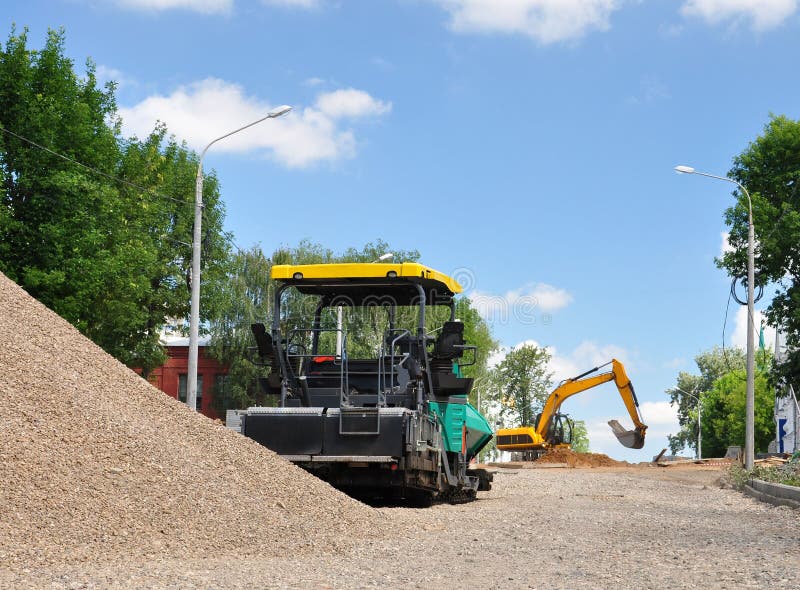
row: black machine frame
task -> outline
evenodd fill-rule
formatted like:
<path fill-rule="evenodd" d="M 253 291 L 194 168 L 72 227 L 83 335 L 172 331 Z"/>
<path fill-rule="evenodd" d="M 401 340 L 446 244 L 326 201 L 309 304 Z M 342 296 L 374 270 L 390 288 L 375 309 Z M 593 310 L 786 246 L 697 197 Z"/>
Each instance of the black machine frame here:
<path fill-rule="evenodd" d="M 269 376 L 262 381 L 268 393 L 281 396 L 279 408 L 250 408 L 242 418 L 242 432 L 348 493 L 361 497 L 373 495 L 384 499 L 393 496 L 427 504 L 436 497 L 453 501 L 471 500 L 479 488 L 488 490 L 490 477 L 485 471 L 468 469 L 469 457 L 445 451 L 439 421 L 427 411 L 426 401 L 464 404 L 474 380 L 453 373 L 453 362 L 465 367 L 475 363 L 476 347 L 464 344 L 462 323 L 456 320 L 453 293 L 437 291 L 437 281 L 389 278 L 358 280 L 283 280 L 274 293 L 274 312 L 269 336 L 263 324 L 253 324 L 258 363 L 272 366 Z M 378 306 L 388 308 L 388 326 L 377 361 L 349 359 L 347 353 L 347 332 L 341 328 L 322 328 L 322 314 L 325 308 Z M 320 295 L 310 328 L 281 328 L 283 294 L 293 287 L 305 295 Z M 436 339 L 426 333 L 427 307 L 447 305 L 450 314 Z M 397 306 L 419 306 L 415 330 L 395 327 Z M 327 332 L 341 334 L 341 357 L 319 354 L 320 337 Z M 310 350 L 292 349 L 293 335 L 310 335 Z M 374 387 L 365 383 L 358 370 L 360 362 L 365 368 L 364 374 L 374 379 Z M 458 361 L 468 349 L 474 351 L 471 363 Z"/>

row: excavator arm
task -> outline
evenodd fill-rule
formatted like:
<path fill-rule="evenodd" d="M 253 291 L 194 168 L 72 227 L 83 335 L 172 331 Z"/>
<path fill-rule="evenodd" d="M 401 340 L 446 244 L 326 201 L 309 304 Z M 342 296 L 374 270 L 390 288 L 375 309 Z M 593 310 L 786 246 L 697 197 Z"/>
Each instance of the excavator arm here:
<path fill-rule="evenodd" d="M 564 381 L 555 389 L 551 393 L 546 401 L 536 427 L 536 432 L 544 439 L 546 436 L 548 427 L 553 416 L 558 413 L 563 402 L 569 398 L 577 394 L 610 381 L 614 378 L 614 374 L 610 372 L 605 373 L 591 377 L 582 378 L 600 369 L 597 367 L 574 378 L 568 379 Z"/>
<path fill-rule="evenodd" d="M 564 401 L 577 394 L 610 381 L 614 381 L 625 406 L 634 424 L 634 430 L 625 430 L 616 419 L 609 421 L 609 425 L 621 444 L 629 448 L 639 449 L 643 447 L 647 426 L 643 423 L 634 389 L 621 362 L 613 358 L 609 363 L 596 367 L 577 376 L 564 381 L 555 388 L 546 401 L 535 429 L 524 427 L 509 429 L 502 429 L 497 432 L 498 440 L 497 446 L 502 450 L 522 450 L 546 447 L 552 442 L 547 440 L 549 427 L 552 419 L 559 414 L 560 408 Z M 590 376 L 609 364 L 613 367 L 610 371 Z"/>
<path fill-rule="evenodd" d="M 551 393 L 544 406 L 542 414 L 537 425 L 536 431 L 544 440 L 551 419 L 559 410 L 563 402 L 570 397 L 584 391 L 613 380 L 634 424 L 634 430 L 626 430 L 615 420 L 609 421 L 609 425 L 621 444 L 629 448 L 639 449 L 643 447 L 647 427 L 643 422 L 639 410 L 639 406 L 633 386 L 622 363 L 613 358 L 609 363 L 612 367 L 611 371 L 587 377 L 607 365 L 601 365 L 573 378 L 565 380 Z"/>
<path fill-rule="evenodd" d="M 617 388 L 634 425 L 634 430 L 626 431 L 616 420 L 612 420 L 608 423 L 620 443 L 629 448 L 640 449 L 644 446 L 645 436 L 647 426 L 643 423 L 638 402 L 633 385 L 628 377 L 622 363 L 612 358 L 612 371 Z"/>

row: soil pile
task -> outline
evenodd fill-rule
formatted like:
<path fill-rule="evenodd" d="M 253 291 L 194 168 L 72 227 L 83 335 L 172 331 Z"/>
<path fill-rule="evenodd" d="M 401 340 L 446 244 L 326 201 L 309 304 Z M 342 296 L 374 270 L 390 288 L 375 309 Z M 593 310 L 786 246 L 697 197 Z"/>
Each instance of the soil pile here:
<path fill-rule="evenodd" d="M 37 302 L 4 275 L 0 274 L 0 537 L 0 569 L 135 558 L 246 555 L 270 556 L 308 550 L 323 551 L 343 547 L 354 537 L 365 538 L 384 528 L 386 517 L 339 492 L 257 444 L 196 413 L 155 388 L 92 343 L 60 317 Z"/>
<path fill-rule="evenodd" d="M 604 454 L 594 453 L 578 453 L 566 448 L 558 448 L 550 450 L 536 461 L 540 463 L 565 463 L 572 467 L 602 467 L 625 466 L 629 464 L 615 460 Z"/>

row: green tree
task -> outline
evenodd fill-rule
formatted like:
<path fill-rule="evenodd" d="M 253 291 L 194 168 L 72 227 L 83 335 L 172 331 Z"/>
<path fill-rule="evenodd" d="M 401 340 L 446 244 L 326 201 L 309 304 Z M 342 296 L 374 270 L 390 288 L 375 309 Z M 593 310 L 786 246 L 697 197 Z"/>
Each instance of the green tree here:
<path fill-rule="evenodd" d="M 676 387 L 666 390 L 670 396 L 672 404 L 677 406 L 678 419 L 681 429 L 677 434 L 668 436 L 669 445 L 672 453 L 674 454 L 687 447 L 697 452 L 697 433 L 698 423 L 697 409 L 698 399 L 705 393 L 711 390 L 718 379 L 735 370 L 744 369 L 745 363 L 744 351 L 738 348 L 725 348 L 715 347 L 696 355 L 695 361 L 699 370 L 699 375 L 684 372 L 680 372 L 677 378 Z"/>
<path fill-rule="evenodd" d="M 27 49 L 27 30 L 18 35 L 14 29 L 0 55 L 0 123 L 4 130 L 0 152 L 3 182 L 2 209 L 4 213 L 0 251 L 0 269 L 39 298 L 61 301 L 63 309 L 77 320 L 81 319 L 75 308 L 84 294 L 71 283 L 76 280 L 101 281 L 103 273 L 82 264 L 82 259 L 95 250 L 106 250 L 105 224 L 119 219 L 117 194 L 94 174 L 33 146 L 8 131 L 29 138 L 108 174 L 114 173 L 118 160 L 117 129 L 105 123 L 115 115 L 113 88 L 97 88 L 93 64 L 87 64 L 86 79 L 80 79 L 74 71 L 72 62 L 64 56 L 64 31 L 50 31 L 44 48 L 40 52 Z M 72 276 L 76 270 L 82 271 L 79 279 Z"/>
<path fill-rule="evenodd" d="M 730 176 L 745 186 L 751 195 L 757 244 L 756 253 L 756 283 L 763 285 L 771 282 L 778 291 L 766 311 L 769 324 L 781 327 L 785 334 L 789 352 L 786 358 L 775 364 L 773 376 L 778 382 L 797 383 L 800 376 L 800 250 L 797 246 L 800 241 L 800 122 L 781 116 L 772 116 L 762 132 L 734 161 Z M 736 190 L 737 203 L 726 211 L 725 218 L 730 227 L 729 241 L 733 249 L 717 261 L 733 277 L 746 277 L 748 229 L 747 198 Z"/>
<path fill-rule="evenodd" d="M 65 31 L 49 31 L 44 48 L 38 51 L 27 48 L 27 30 L 18 35 L 13 29 L 0 54 L 0 177 L 3 183 L 0 210 L 0 270 L 122 362 L 142 367 L 146 373 L 165 358 L 157 337 L 166 318 L 188 316 L 188 261 L 196 158 L 186 147 L 167 137 L 162 125 L 143 141 L 120 137 L 113 83 L 99 89 L 91 61 L 87 62 L 85 76 L 79 76 L 64 51 Z M 203 283 L 212 286 L 228 256 L 227 239 L 221 228 L 224 212 L 219 197 L 219 188 L 212 173 L 204 191 Z M 214 312 L 213 288 L 208 288 L 202 308 L 207 314 Z"/>
<path fill-rule="evenodd" d="M 575 420 L 574 423 L 573 434 L 573 438 L 571 446 L 572 450 L 579 453 L 586 453 L 590 452 L 590 441 L 588 435 L 588 431 L 585 424 L 585 421 L 581 420 Z"/>
<path fill-rule="evenodd" d="M 737 445 L 744 447 L 745 435 L 745 405 L 746 373 L 742 370 L 736 370 L 718 378 L 711 390 L 702 394 L 702 422 L 703 456 L 718 457 L 724 456 L 728 446 Z M 773 413 L 775 398 L 775 389 L 770 386 L 767 374 L 759 371 L 755 377 L 755 409 L 754 434 L 756 452 L 766 452 L 769 443 L 774 437 Z"/>
<path fill-rule="evenodd" d="M 524 344 L 511 350 L 499 364 L 492 369 L 491 384 L 492 398 L 498 403 L 500 419 L 505 423 L 510 422 L 516 425 L 528 425 L 535 426 L 535 417 L 540 412 L 550 392 L 552 385 L 552 373 L 548 370 L 549 354 L 545 349 L 534 345 Z"/>
<path fill-rule="evenodd" d="M 674 454 L 687 447 L 697 451 L 698 414 L 698 401 L 692 394 L 701 400 L 703 456 L 722 456 L 728 446 L 743 444 L 745 424 L 745 352 L 739 348 L 714 348 L 699 354 L 695 359 L 701 375 L 680 372 L 677 379 L 677 387 L 667 390 L 674 404 L 678 405 L 679 433 L 668 437 L 671 450 Z M 756 377 L 755 406 L 756 410 L 756 449 L 766 450 L 766 446 L 774 435 L 773 419 L 774 391 L 768 384 L 768 376 L 772 362 L 771 352 L 767 350 L 757 353 L 758 367 Z"/>
<path fill-rule="evenodd" d="M 258 396 L 258 378 L 264 376 L 264 369 L 249 361 L 248 349 L 254 345 L 250 325 L 256 322 L 269 324 L 268 317 L 271 312 L 272 290 L 269 275 L 272 264 L 259 247 L 255 246 L 248 250 L 237 252 L 233 257 L 228 280 L 224 282 L 226 303 L 220 307 L 219 312 L 211 321 L 211 333 L 210 354 L 228 368 L 228 375 L 222 384 L 222 391 L 215 391 L 214 399 L 218 410 L 222 412 L 227 409 L 247 407 L 256 403 Z"/>
<path fill-rule="evenodd" d="M 186 318 L 189 312 L 191 273 L 191 249 L 195 182 L 198 163 L 196 155 L 183 144 L 168 136 L 166 127 L 160 123 L 144 140 L 133 139 L 122 142 L 119 176 L 149 191 L 145 194 L 129 185 L 122 185 L 120 189 L 129 204 L 129 214 L 123 229 L 136 244 L 124 269 L 133 274 L 129 283 L 140 286 L 135 292 L 128 292 L 123 285 L 114 293 L 113 301 L 128 303 L 126 317 L 132 318 L 134 329 L 130 334 L 115 334 L 109 329 L 115 325 L 107 321 L 95 340 L 126 363 L 143 367 L 146 372 L 162 363 L 163 353 L 159 342 L 160 330 L 169 318 Z M 230 236 L 223 231 L 224 208 L 216 175 L 212 172 L 204 175 L 201 254 L 201 332 L 205 332 L 204 324 L 220 312 L 223 285 L 227 282 L 231 260 Z"/>

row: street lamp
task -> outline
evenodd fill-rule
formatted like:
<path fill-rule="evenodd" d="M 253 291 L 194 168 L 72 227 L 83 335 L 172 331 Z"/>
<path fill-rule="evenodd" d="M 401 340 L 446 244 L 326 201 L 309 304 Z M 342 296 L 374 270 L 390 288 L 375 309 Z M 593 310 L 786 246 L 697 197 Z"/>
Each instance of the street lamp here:
<path fill-rule="evenodd" d="M 746 369 L 746 426 L 745 449 L 745 469 L 752 470 L 754 461 L 754 367 L 755 361 L 754 344 L 754 230 L 751 198 L 745 187 L 740 183 L 733 179 L 697 171 L 693 168 L 688 166 L 675 166 L 675 171 L 686 174 L 695 174 L 732 183 L 739 187 L 746 196 L 748 201 L 748 233 L 747 264 L 747 303 L 748 313 L 747 336 Z"/>
<path fill-rule="evenodd" d="M 194 222 L 192 248 L 191 294 L 190 317 L 190 331 L 187 384 L 187 396 L 186 403 L 192 410 L 196 410 L 199 324 L 200 290 L 201 225 L 203 204 L 202 200 L 203 182 L 202 164 L 205 154 L 214 143 L 268 119 L 279 117 L 291 111 L 292 106 L 284 105 L 269 111 L 266 116 L 217 138 L 210 142 L 202 151 L 199 159 L 196 180 Z"/>
<path fill-rule="evenodd" d="M 702 459 L 702 425 L 701 421 L 702 407 L 702 402 L 699 396 L 693 393 L 688 392 L 678 387 L 671 388 L 681 392 L 693 398 L 697 401 L 698 413 L 698 433 L 697 452 L 697 456 L 698 460 Z"/>

